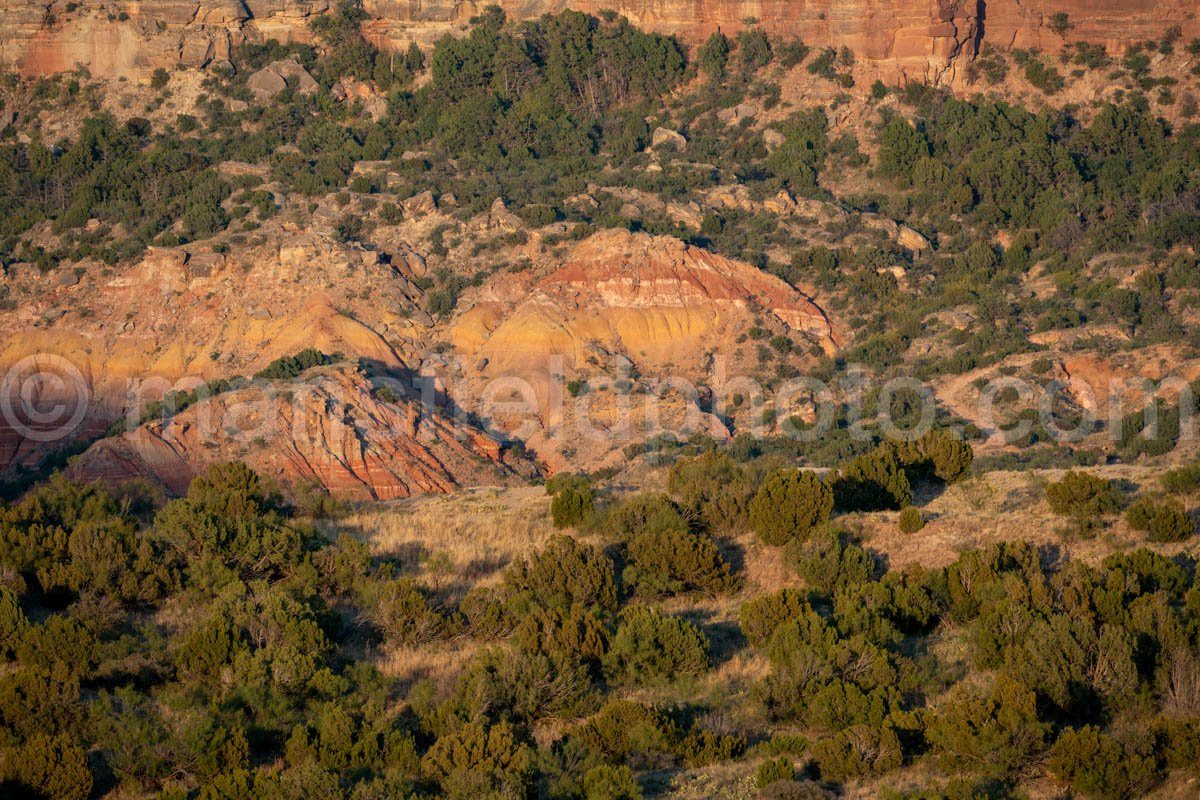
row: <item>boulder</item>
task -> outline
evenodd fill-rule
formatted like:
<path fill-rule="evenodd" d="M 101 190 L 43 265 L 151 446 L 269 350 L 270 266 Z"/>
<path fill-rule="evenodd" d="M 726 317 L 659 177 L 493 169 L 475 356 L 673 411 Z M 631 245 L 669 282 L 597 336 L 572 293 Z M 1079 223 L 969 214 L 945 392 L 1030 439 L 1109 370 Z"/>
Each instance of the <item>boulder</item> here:
<path fill-rule="evenodd" d="M 291 84 L 299 94 L 309 94 L 317 90 L 318 84 L 307 71 L 295 58 L 274 61 L 249 77 L 246 86 L 260 99 L 268 99 L 282 92 Z"/>
<path fill-rule="evenodd" d="M 265 67 L 252 75 L 247 79 L 247 88 L 260 99 L 269 99 L 285 91 L 287 87 L 286 80 L 280 75 L 269 67 Z"/>
<path fill-rule="evenodd" d="M 658 127 L 652 132 L 651 148 L 656 149 L 662 146 L 666 146 L 678 152 L 682 152 L 686 150 L 687 144 L 687 139 L 680 133 L 676 131 L 662 127 Z"/>
<path fill-rule="evenodd" d="M 403 201 L 400 204 L 405 216 L 411 218 L 425 215 L 431 213 L 437 209 L 437 205 L 431 191 L 426 190 Z"/>
<path fill-rule="evenodd" d="M 739 124 L 742 120 L 754 118 L 760 111 L 758 104 L 750 102 L 744 102 L 732 107 L 724 109 L 718 112 L 717 116 L 720 121 L 727 125 Z"/>

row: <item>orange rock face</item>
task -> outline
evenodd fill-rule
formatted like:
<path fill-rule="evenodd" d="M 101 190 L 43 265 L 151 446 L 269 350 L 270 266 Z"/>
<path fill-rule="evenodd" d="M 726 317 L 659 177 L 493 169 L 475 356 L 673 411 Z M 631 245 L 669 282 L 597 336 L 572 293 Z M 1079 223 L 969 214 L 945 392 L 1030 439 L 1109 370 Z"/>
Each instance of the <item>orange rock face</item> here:
<path fill-rule="evenodd" d="M 1141 40 L 1159 38 L 1170 26 L 1179 25 L 1185 38 L 1200 36 L 1193 0 L 1106 0 L 1091 4 L 1029 0 L 1020 3 L 979 0 L 694 0 L 685 3 L 678 0 L 498 0 L 512 19 L 527 19 L 568 8 L 594 13 L 611 8 L 644 28 L 673 33 L 695 43 L 717 29 L 733 34 L 752 16 L 773 34 L 801 39 L 813 47 L 849 47 L 857 58 L 890 79 L 941 80 L 986 42 L 998 47 L 1039 47 L 1053 51 L 1065 41 L 1084 40 L 1119 50 Z M 104 10 L 84 3 L 68 13 L 65 2 L 40 3 L 30 0 L 8 0 L 0 11 L 0 63 L 34 75 L 63 71 L 82 63 L 96 76 L 127 75 L 182 63 L 198 67 L 228 59 L 231 46 L 245 40 L 309 41 L 308 18 L 329 9 L 328 0 L 245 0 L 154 0 L 121 4 L 129 18 L 112 17 Z M 365 0 L 364 7 L 371 18 L 365 25 L 366 36 L 383 48 L 399 48 L 413 41 L 430 44 L 440 35 L 456 30 L 488 3 L 411 0 Z M 1072 26 L 1060 35 L 1049 27 L 1055 13 L 1067 13 Z"/>
<path fill-rule="evenodd" d="M 275 359 L 309 348 L 364 358 L 384 369 L 401 369 L 406 364 L 397 349 L 406 326 L 417 324 L 407 314 L 415 288 L 394 266 L 380 262 L 376 254 L 349 248 L 318 235 L 305 234 L 244 253 L 245 263 L 231 263 L 224 255 L 176 248 L 151 250 L 139 264 L 109 278 L 96 268 L 74 286 L 49 285 L 33 302 L 0 318 L 0 472 L 14 465 L 30 466 L 67 442 L 95 436 L 120 417 L 137 419 L 146 405 L 172 390 L 187 391 L 212 379 L 253 375 Z"/>
<path fill-rule="evenodd" d="M 259 473 L 285 482 L 312 481 L 325 487 L 335 496 L 358 500 L 390 499 L 422 493 L 442 493 L 463 485 L 504 485 L 518 481 L 518 470 L 528 475 L 533 467 L 502 452 L 499 443 L 475 429 L 429 410 L 413 401 L 384 402 L 373 396 L 371 383 L 354 369 L 326 370 L 310 379 L 293 383 L 259 386 L 212 396 L 166 421 L 151 423 L 118 437 L 101 440 L 82 454 L 68 469 L 68 476 L 84 480 L 122 481 L 137 478 L 149 480 L 181 495 L 193 478 L 211 463 L 240 459 Z"/>
<path fill-rule="evenodd" d="M 810 336 L 827 349 L 836 347 L 837 335 L 822 310 L 807 297 L 775 277 L 742 262 L 716 255 L 674 239 L 613 229 L 597 233 L 575 247 L 562 266 L 526 287 L 519 281 L 493 281 L 471 308 L 459 316 L 451 335 L 462 353 L 487 358 L 489 374 L 522 374 L 547 370 L 549 359 L 558 358 L 569 368 L 585 362 L 593 341 L 614 352 L 624 352 L 642 368 L 660 368 L 669 364 L 682 366 L 717 343 L 718 332 L 759 312 L 772 316 L 794 333 Z"/>
<path fill-rule="evenodd" d="M 671 238 L 614 229 L 600 232 L 577 244 L 561 263 L 547 270 L 497 275 L 477 291 L 465 295 L 449 332 L 463 366 L 461 374 L 448 376 L 450 394 L 502 430 L 515 433 L 554 469 L 569 463 L 603 466 L 620 456 L 621 447 L 663 431 L 700 433 L 720 439 L 729 436 L 728 428 L 679 387 L 721 384 L 721 375 L 751 374 L 757 367 L 746 332 L 761 324 L 797 343 L 833 352 L 841 337 L 815 301 L 783 281 L 748 264 L 713 254 Z M 493 410 L 509 398 L 519 398 L 525 413 L 498 414 Z M 563 387 L 571 380 L 587 381 L 587 394 L 569 398 Z M 621 386 L 635 373 L 641 385 L 636 401 Z"/>

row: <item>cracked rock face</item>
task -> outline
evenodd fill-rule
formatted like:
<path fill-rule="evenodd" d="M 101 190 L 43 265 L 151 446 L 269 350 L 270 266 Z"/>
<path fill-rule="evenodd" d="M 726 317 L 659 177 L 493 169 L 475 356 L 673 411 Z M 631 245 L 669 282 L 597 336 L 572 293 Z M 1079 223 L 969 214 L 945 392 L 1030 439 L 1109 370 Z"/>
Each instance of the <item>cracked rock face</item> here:
<path fill-rule="evenodd" d="M 567 7 L 592 13 L 611 8 L 642 27 L 673 34 L 695 43 L 717 30 L 735 34 L 747 17 L 756 17 L 769 33 L 802 40 L 815 47 L 849 47 L 861 63 L 871 64 L 880 76 L 891 80 L 939 81 L 953 74 L 958 63 L 974 56 L 985 42 L 997 47 L 1038 47 L 1050 52 L 1069 41 L 1090 41 L 1118 50 L 1138 41 L 1157 38 L 1171 25 L 1180 25 L 1185 38 L 1200 36 L 1200 24 L 1193 0 L 1108 0 L 1099 4 L 1037 0 L 1006 2 L 979 0 L 854 0 L 838 4 L 829 0 L 693 0 L 687 3 L 668 0 L 583 0 L 569 4 L 550 0 L 498 0 L 512 19 L 529 19 Z M 126 4 L 126 20 L 85 4 L 68 13 L 65 3 L 7 0 L 0 11 L 0 64 L 32 75 L 68 71 L 82 64 L 98 77 L 138 74 L 183 63 L 197 68 L 227 60 L 232 46 L 247 40 L 311 41 L 310 19 L 332 7 L 326 0 L 152 0 Z M 452 3 L 445 0 L 366 0 L 364 34 L 381 49 L 400 49 L 414 41 L 430 45 L 440 36 L 460 28 L 484 3 Z M 1073 26 L 1060 36 L 1048 27 L 1054 13 L 1067 13 Z"/>

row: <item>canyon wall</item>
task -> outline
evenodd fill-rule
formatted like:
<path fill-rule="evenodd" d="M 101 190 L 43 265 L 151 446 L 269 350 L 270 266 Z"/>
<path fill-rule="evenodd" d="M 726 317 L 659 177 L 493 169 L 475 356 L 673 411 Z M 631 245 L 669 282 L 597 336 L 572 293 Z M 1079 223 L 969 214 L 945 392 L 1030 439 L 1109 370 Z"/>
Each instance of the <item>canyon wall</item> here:
<path fill-rule="evenodd" d="M 1075 0 L 1004 2 L 980 0 L 594 0 L 498 0 L 510 17 L 520 19 L 569 8 L 593 13 L 609 7 L 643 27 L 698 41 L 717 29 L 733 34 L 751 17 L 773 34 L 799 38 L 812 46 L 849 46 L 860 62 L 886 79 L 938 81 L 954 74 L 956 65 L 973 56 L 984 42 L 1000 48 L 1038 47 L 1050 52 L 1073 40 L 1102 43 L 1115 52 L 1141 40 L 1160 38 L 1170 27 L 1179 25 L 1185 39 L 1200 37 L 1200 22 L 1194 0 L 1100 0 L 1086 5 Z M 227 61 L 232 47 L 245 40 L 309 40 L 308 19 L 330 8 L 330 0 L 155 0 L 124 2 L 1 0 L 0 5 L 0 65 L 32 75 L 69 71 L 82 64 L 95 76 L 144 76 L 157 67 L 204 66 Z M 367 37 L 383 48 L 400 48 L 413 41 L 428 45 L 441 35 L 460 29 L 488 3 L 441 0 L 364 0 Z M 1059 34 L 1049 27 L 1055 13 L 1066 13 L 1071 27 Z"/>

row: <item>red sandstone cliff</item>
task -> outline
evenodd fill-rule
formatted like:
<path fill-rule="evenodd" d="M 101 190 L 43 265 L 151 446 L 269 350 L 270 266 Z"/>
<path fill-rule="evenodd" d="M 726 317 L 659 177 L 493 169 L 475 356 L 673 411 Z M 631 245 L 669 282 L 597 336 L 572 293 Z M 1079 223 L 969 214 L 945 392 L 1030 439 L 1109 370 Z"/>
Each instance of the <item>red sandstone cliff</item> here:
<path fill-rule="evenodd" d="M 85 480 L 125 481 L 134 478 L 147 479 L 181 495 L 192 479 L 213 462 L 241 460 L 260 473 L 286 482 L 315 481 L 336 496 L 354 499 L 390 499 L 424 493 L 444 493 L 463 485 L 503 485 L 518 481 L 518 470 L 527 475 L 537 468 L 502 451 L 499 443 L 466 424 L 429 411 L 413 400 L 384 401 L 373 394 L 371 383 L 354 369 L 326 370 L 296 383 L 256 386 L 210 397 L 165 422 L 154 422 L 117 437 L 100 440 L 75 460 L 67 471 L 69 476 Z"/>
<path fill-rule="evenodd" d="M 813 46 L 848 46 L 860 60 L 890 79 L 939 80 L 961 60 L 973 56 L 984 41 L 1000 48 L 1015 46 L 1054 50 L 1064 41 L 1085 40 L 1119 50 L 1135 42 L 1160 37 L 1170 26 L 1179 25 L 1185 38 L 1200 37 L 1200 25 L 1193 0 L 1104 0 L 1090 4 L 1028 0 L 1019 3 L 978 0 L 855 0 L 838 4 L 829 0 L 647 0 L 497 0 L 511 17 L 521 19 L 569 8 L 592 12 L 610 7 L 641 26 L 697 41 L 717 29 L 734 33 L 747 17 L 757 18 L 770 33 L 799 38 Z M 0 64 L 34 75 L 69 70 L 81 63 L 97 76 L 126 75 L 179 64 L 199 67 L 227 59 L 232 45 L 244 40 L 308 40 L 308 19 L 329 9 L 330 0 L 148 0 L 95 7 L 84 3 L 70 11 L 61 1 L 3 0 L 0 6 Z M 426 43 L 461 26 L 488 3 L 411 0 L 363 0 L 370 19 L 365 26 L 368 37 L 381 47 L 402 47 L 413 41 Z M 1048 27 L 1052 14 L 1066 12 L 1072 25 L 1062 36 Z"/>

